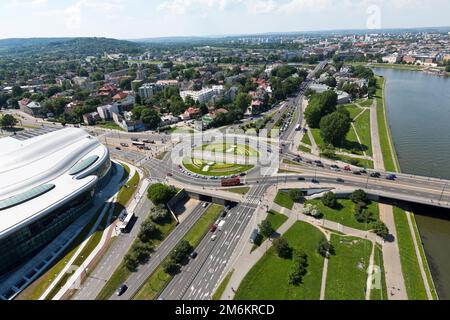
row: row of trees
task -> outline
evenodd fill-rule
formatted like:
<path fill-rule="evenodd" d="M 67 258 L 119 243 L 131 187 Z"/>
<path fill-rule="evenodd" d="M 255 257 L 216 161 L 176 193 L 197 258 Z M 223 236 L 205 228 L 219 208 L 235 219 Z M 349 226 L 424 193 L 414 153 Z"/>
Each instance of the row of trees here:
<path fill-rule="evenodd" d="M 182 263 L 187 259 L 189 255 L 194 249 L 190 243 L 186 240 L 182 240 L 174 249 L 170 254 L 168 259 L 163 265 L 164 271 L 170 275 L 174 275 L 179 272 Z"/>
<path fill-rule="evenodd" d="M 158 226 L 162 226 L 171 222 L 172 218 L 170 213 L 164 205 L 160 205 L 152 208 L 148 217 L 141 225 L 137 240 L 133 244 L 129 252 L 124 256 L 124 262 L 127 269 L 132 272 L 136 271 L 139 265 L 147 262 L 154 249 L 154 245 L 153 241 L 160 240 L 161 236 L 160 230 Z"/>
<path fill-rule="evenodd" d="M 7 114 L 0 117 L 0 126 L 1 128 L 5 128 L 12 129 L 18 122 L 18 120 L 13 116 L 9 114 Z"/>

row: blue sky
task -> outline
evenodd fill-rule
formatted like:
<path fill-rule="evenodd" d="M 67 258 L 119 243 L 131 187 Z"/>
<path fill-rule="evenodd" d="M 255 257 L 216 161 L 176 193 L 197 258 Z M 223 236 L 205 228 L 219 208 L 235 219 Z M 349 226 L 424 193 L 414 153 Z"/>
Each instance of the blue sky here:
<path fill-rule="evenodd" d="M 0 38 L 23 37 L 97 36 L 101 36 L 125 39 L 167 36 L 194 36 L 294 31 L 378 28 L 429 26 L 450 26 L 450 1 L 446 0 L 145 0 L 0 0 Z"/>

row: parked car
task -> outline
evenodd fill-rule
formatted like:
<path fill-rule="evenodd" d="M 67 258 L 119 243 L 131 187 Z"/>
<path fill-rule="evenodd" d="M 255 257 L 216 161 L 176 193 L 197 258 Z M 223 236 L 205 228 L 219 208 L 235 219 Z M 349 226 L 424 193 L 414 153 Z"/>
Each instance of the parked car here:
<path fill-rule="evenodd" d="M 191 259 L 195 259 L 198 255 L 197 252 L 194 251 L 189 255 Z"/>

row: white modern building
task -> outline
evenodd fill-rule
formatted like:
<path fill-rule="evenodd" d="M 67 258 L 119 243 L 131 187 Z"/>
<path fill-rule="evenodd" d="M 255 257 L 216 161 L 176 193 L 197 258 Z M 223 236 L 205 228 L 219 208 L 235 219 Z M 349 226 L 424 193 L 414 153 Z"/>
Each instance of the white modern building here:
<path fill-rule="evenodd" d="M 81 129 L 70 128 L 54 131 L 43 129 L 32 131 L 28 131 L 9 137 L 0 139 L 0 275 L 7 273 L 24 263 L 54 239 L 82 214 L 87 210 L 97 190 L 109 179 L 111 164 L 108 149 L 96 139 Z"/>
<path fill-rule="evenodd" d="M 218 95 L 223 92 L 224 88 L 221 84 L 217 86 L 213 86 L 212 88 L 205 88 L 199 91 L 184 91 L 180 92 L 180 95 L 183 100 L 186 100 L 187 97 L 191 97 L 194 101 L 202 103 L 207 103 L 212 100 L 214 96 Z"/>

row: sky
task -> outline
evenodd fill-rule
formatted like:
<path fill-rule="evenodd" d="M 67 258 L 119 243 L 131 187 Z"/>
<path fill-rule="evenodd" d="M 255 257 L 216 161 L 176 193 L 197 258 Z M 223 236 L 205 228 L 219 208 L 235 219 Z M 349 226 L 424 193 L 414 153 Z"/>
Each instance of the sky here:
<path fill-rule="evenodd" d="M 355 29 L 401 28 L 416 27 L 449 26 L 450 0 L 444 0 L 0 0 L 0 39 L 5 38 L 97 36 L 121 39 L 135 39 L 172 36 L 211 36 L 237 34 L 254 34 L 272 32 L 286 32 Z"/>

